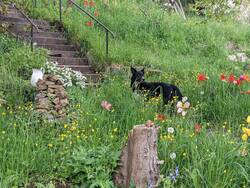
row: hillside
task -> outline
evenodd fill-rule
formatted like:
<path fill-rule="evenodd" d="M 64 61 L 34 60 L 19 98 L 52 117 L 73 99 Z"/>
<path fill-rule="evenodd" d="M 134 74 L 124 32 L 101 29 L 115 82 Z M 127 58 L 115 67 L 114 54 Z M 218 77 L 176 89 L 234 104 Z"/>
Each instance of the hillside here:
<path fill-rule="evenodd" d="M 250 82 L 249 60 L 250 56 L 250 27 L 227 19 L 219 20 L 189 15 L 186 21 L 172 13 L 165 12 L 159 5 L 150 2 L 122 0 L 106 3 L 100 0 L 96 0 L 92 12 L 98 11 L 98 18 L 117 34 L 114 39 L 110 39 L 109 57 L 105 58 L 105 34 L 97 25 L 87 26 L 89 19 L 64 1 L 62 18 L 66 36 L 72 41 L 80 45 L 83 50 L 88 50 L 96 68 L 103 72 L 103 81 L 99 87 L 88 87 L 83 89 L 77 86 L 67 88 L 70 100 L 66 119 L 50 121 L 37 115 L 34 111 L 34 97 L 35 89 L 28 84 L 33 68 L 43 67 L 47 57 L 42 49 L 37 49 L 33 52 L 25 45 L 4 34 L 0 34 L 0 77 L 0 98 L 8 104 L 0 104 L 0 152 L 0 187 L 15 187 L 28 185 L 32 183 L 38 187 L 53 187 L 55 182 L 63 182 L 79 187 L 97 187 L 108 188 L 114 187 L 112 178 L 122 146 L 126 141 L 128 133 L 135 125 L 142 124 L 150 120 L 161 127 L 158 146 L 159 158 L 165 162 L 161 167 L 161 173 L 164 177 L 160 187 L 250 187 L 250 161 L 249 154 L 250 102 L 249 98 Z M 163 106 L 161 97 L 148 100 L 141 94 L 133 93 L 130 87 L 130 66 L 145 67 L 146 81 L 162 81 L 177 85 L 192 105 L 183 116 L 169 106 Z M 36 18 L 49 20 L 53 22 L 58 21 L 58 11 L 51 1 L 39 1 L 33 15 L 30 1 L 15 1 L 20 6 Z M 245 62 L 229 60 L 229 56 L 245 53 L 248 58 Z M 104 72 L 106 67 L 114 64 L 121 69 Z M 112 105 L 111 109 L 101 107 L 102 101 L 107 101 Z M 83 1 L 75 1 L 83 6 Z"/>

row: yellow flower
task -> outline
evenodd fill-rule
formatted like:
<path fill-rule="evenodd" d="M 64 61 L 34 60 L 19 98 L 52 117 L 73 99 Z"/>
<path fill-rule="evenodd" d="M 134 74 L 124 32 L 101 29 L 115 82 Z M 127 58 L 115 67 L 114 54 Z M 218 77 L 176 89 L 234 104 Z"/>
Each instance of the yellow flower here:
<path fill-rule="evenodd" d="M 247 118 L 247 120 L 246 120 L 249 125 L 250 123 L 250 114 Z"/>
<path fill-rule="evenodd" d="M 50 143 L 49 145 L 48 143 L 48 147 L 51 148 L 54 146 Z"/>
<path fill-rule="evenodd" d="M 242 130 L 246 135 L 247 133 L 247 136 L 250 136 L 250 129 L 245 127 L 243 127 Z"/>
<path fill-rule="evenodd" d="M 242 136 L 242 140 L 245 141 L 247 141 L 248 137 L 248 135 L 247 134 L 243 134 Z"/>

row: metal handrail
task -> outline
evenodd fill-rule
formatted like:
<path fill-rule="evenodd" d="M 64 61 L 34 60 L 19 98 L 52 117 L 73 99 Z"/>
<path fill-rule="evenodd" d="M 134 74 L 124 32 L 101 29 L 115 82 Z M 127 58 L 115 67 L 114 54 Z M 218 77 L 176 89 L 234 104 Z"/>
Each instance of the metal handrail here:
<path fill-rule="evenodd" d="M 69 2 L 70 2 L 74 5 L 80 10 L 86 14 L 95 21 L 107 31 L 114 37 L 115 37 L 115 34 L 106 26 L 100 21 L 89 12 L 81 7 L 81 6 L 76 3 L 72 0 L 69 0 Z"/>
<path fill-rule="evenodd" d="M 84 9 L 79 5 L 72 0 L 67 0 L 70 2 L 76 7 L 80 10 L 87 15 L 96 22 L 105 30 L 106 34 L 106 56 L 108 56 L 108 45 L 109 47 L 108 42 L 109 40 L 108 37 L 109 32 L 114 39 L 115 35 L 114 32 L 113 32 L 105 25 L 99 20 L 88 11 Z M 62 22 L 62 0 L 60 0 L 59 3 L 60 8 L 59 10 L 60 12 L 59 11 L 60 17 L 60 22 Z"/>
<path fill-rule="evenodd" d="M 12 6 L 22 14 L 30 23 L 32 25 L 36 28 L 37 31 L 39 31 L 39 29 L 35 23 L 21 10 L 13 3 Z"/>
<path fill-rule="evenodd" d="M 28 21 L 31 25 L 30 38 L 31 36 L 31 51 L 33 51 L 33 47 L 34 45 L 33 46 L 34 42 L 33 36 L 34 30 L 34 26 L 35 28 L 39 33 L 39 29 L 35 23 L 21 10 L 13 3 L 12 6 L 22 14 Z"/>

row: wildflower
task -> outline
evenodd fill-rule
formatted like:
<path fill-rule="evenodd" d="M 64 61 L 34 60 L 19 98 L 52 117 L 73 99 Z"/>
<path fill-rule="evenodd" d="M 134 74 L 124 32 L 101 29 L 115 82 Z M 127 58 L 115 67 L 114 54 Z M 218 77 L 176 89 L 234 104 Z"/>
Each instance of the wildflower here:
<path fill-rule="evenodd" d="M 173 161 L 176 157 L 176 153 L 172 152 L 171 154 L 170 152 L 170 157 Z"/>
<path fill-rule="evenodd" d="M 92 0 L 89 2 L 89 6 L 92 7 L 96 6 L 95 5 L 94 1 Z"/>
<path fill-rule="evenodd" d="M 53 147 L 53 144 L 49 143 L 51 144 L 48 144 L 48 147 L 51 148 Z"/>
<path fill-rule="evenodd" d="M 172 174 L 171 172 L 170 174 L 170 178 L 175 182 L 176 182 L 176 180 L 179 175 L 179 171 L 178 166 L 177 166 Z"/>
<path fill-rule="evenodd" d="M 97 11 L 95 11 L 94 14 L 95 17 L 97 17 L 101 14 Z"/>
<path fill-rule="evenodd" d="M 204 81 L 209 79 L 205 74 L 201 73 L 199 73 L 197 77 L 197 80 L 200 81 Z"/>
<path fill-rule="evenodd" d="M 88 21 L 87 23 L 86 21 L 86 26 L 91 27 L 93 27 L 93 22 L 92 21 Z"/>
<path fill-rule="evenodd" d="M 250 90 L 246 91 L 241 91 L 240 94 L 250 94 Z"/>
<path fill-rule="evenodd" d="M 84 0 L 84 7 L 86 8 L 88 5 L 88 0 Z"/>
<path fill-rule="evenodd" d="M 248 75 L 242 74 L 244 75 L 240 75 L 239 79 L 243 81 L 247 81 L 250 82 L 250 79 Z"/>
<path fill-rule="evenodd" d="M 235 81 L 235 76 L 232 74 L 231 74 L 228 79 L 229 84 L 230 83 L 234 83 L 236 80 Z"/>
<path fill-rule="evenodd" d="M 156 117 L 157 120 L 162 121 L 166 120 L 166 116 L 163 114 L 158 114 Z"/>
<path fill-rule="evenodd" d="M 174 128 L 170 127 L 167 129 L 168 133 L 173 134 L 174 132 Z"/>
<path fill-rule="evenodd" d="M 248 155 L 248 151 L 246 147 L 243 147 L 243 148 L 239 150 L 240 157 L 241 155 L 243 157 Z"/>
<path fill-rule="evenodd" d="M 196 124 L 194 127 L 196 135 L 197 133 L 198 135 L 201 131 L 202 127 L 200 124 Z"/>
<path fill-rule="evenodd" d="M 243 83 L 242 82 L 240 79 L 238 79 L 233 82 L 235 85 L 239 85 Z"/>
<path fill-rule="evenodd" d="M 200 94 L 203 95 L 204 95 L 204 91 L 201 91 Z"/>
<path fill-rule="evenodd" d="M 249 125 L 250 123 L 250 114 L 247 118 L 247 120 L 246 120 Z"/>
<path fill-rule="evenodd" d="M 248 134 L 246 135 L 250 137 L 250 128 L 243 127 L 242 130 L 245 134 Z"/>
<path fill-rule="evenodd" d="M 248 137 L 250 137 L 250 129 L 249 129 L 245 127 L 242 128 L 243 134 L 241 137 L 241 138 L 243 141 L 247 141 Z"/>
<path fill-rule="evenodd" d="M 154 126 L 154 122 L 150 120 L 148 120 L 145 125 L 148 127 L 150 127 Z"/>
<path fill-rule="evenodd" d="M 182 116 L 185 116 L 187 112 L 186 113 L 186 108 L 187 110 L 190 106 L 190 104 L 187 100 L 187 97 L 183 97 L 182 101 L 178 101 L 177 106 L 177 113 L 182 114 Z"/>
<path fill-rule="evenodd" d="M 109 111 L 111 110 L 112 106 L 109 102 L 105 101 L 102 101 L 101 104 L 101 106 L 105 109 Z"/>
<path fill-rule="evenodd" d="M 226 82 L 226 75 L 225 74 L 221 74 L 220 76 L 220 80 Z"/>

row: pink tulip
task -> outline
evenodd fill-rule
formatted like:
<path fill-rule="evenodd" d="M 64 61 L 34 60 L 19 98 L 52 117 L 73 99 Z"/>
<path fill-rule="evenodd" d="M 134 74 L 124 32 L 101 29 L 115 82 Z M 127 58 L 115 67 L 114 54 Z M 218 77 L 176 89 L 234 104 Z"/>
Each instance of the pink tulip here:
<path fill-rule="evenodd" d="M 102 101 L 101 104 L 101 106 L 105 109 L 109 111 L 111 110 L 112 106 L 109 102 L 105 101 Z"/>

